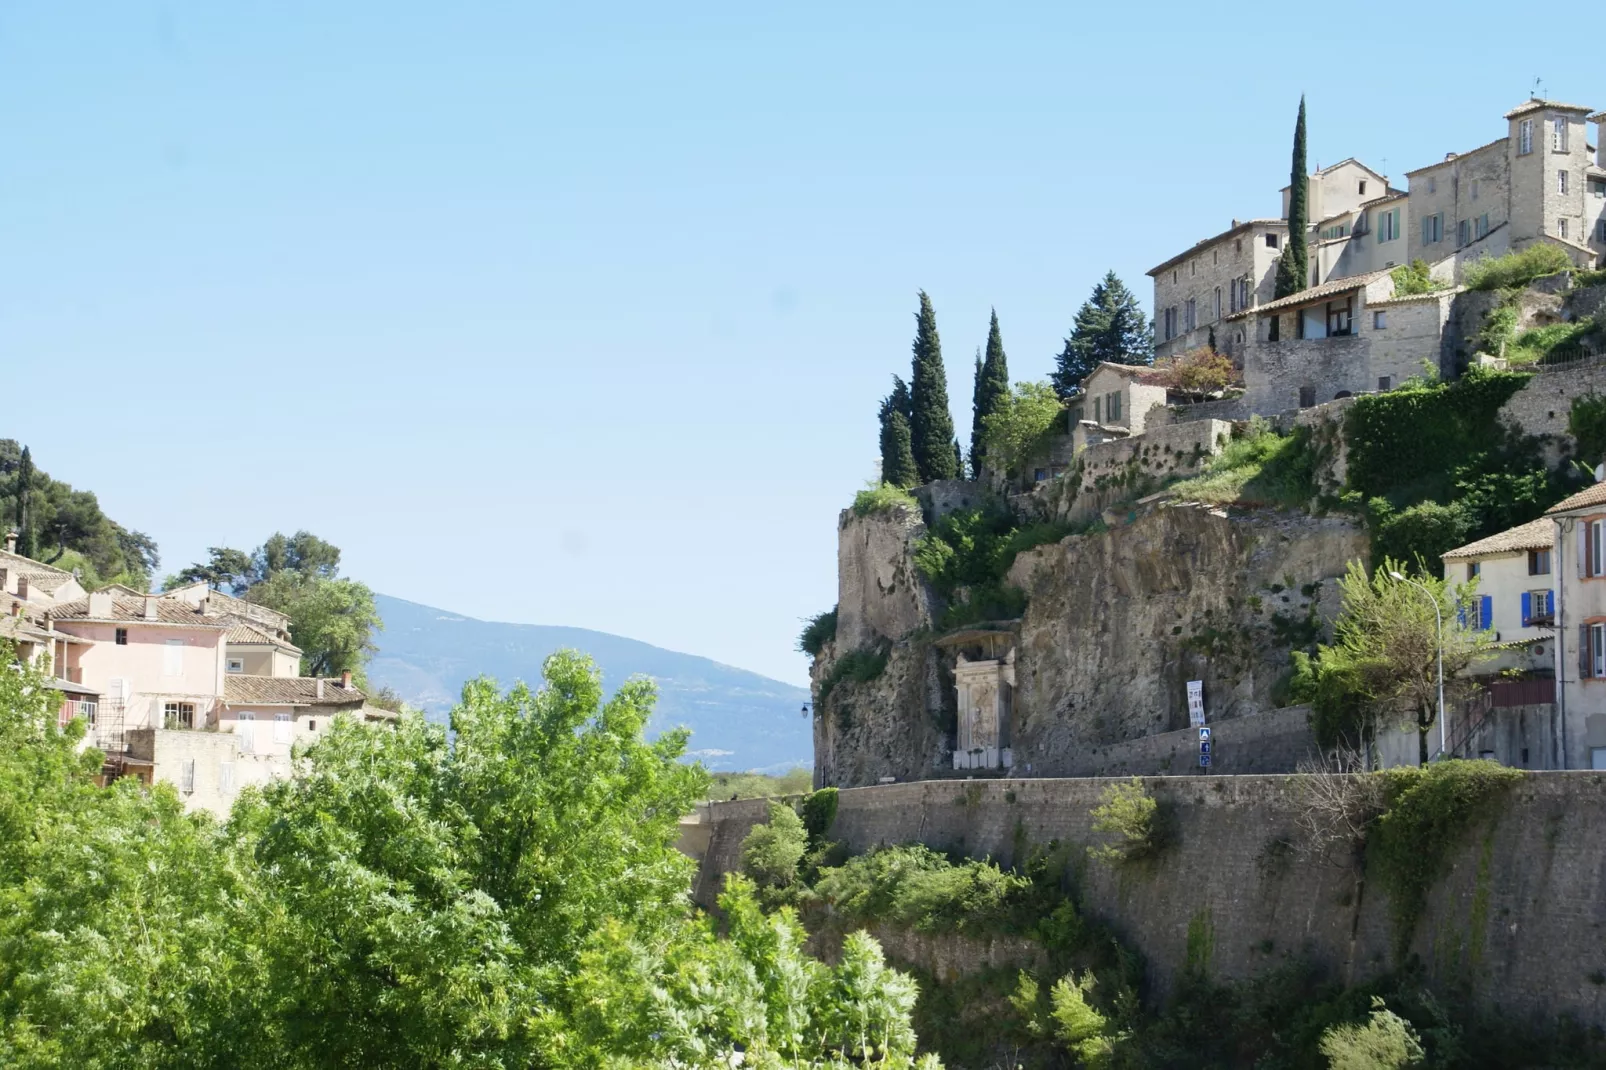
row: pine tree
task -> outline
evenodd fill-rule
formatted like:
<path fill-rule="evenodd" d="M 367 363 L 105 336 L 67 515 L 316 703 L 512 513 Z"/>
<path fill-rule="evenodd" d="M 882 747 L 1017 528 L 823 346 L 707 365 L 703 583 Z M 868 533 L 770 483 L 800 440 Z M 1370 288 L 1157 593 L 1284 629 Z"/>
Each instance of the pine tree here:
<path fill-rule="evenodd" d="M 983 442 L 983 422 L 986 416 L 996 411 L 1009 393 L 1007 361 L 1002 344 L 998 319 L 994 309 L 991 318 L 985 362 L 978 353 L 973 399 L 973 420 L 970 457 L 972 476 L 979 479 L 985 460 L 985 448 Z"/>
<path fill-rule="evenodd" d="M 1288 217 L 1288 234 L 1285 249 L 1279 261 L 1273 295 L 1279 298 L 1299 292 L 1307 287 L 1308 176 L 1306 166 L 1306 114 L 1305 101 L 1302 94 L 1297 119 L 1291 165 Z"/>
<path fill-rule="evenodd" d="M 920 481 L 912 450 L 910 422 L 911 400 L 908 386 L 901 378 L 894 376 L 893 392 L 881 402 L 880 416 L 881 481 L 901 488 L 916 486 Z"/>
<path fill-rule="evenodd" d="M 928 295 L 922 289 L 919 293 L 920 308 L 917 314 L 917 332 L 913 345 L 911 392 L 911 432 L 913 453 L 921 484 L 959 476 L 958 447 L 948 400 L 945 374 L 933 308 Z"/>
<path fill-rule="evenodd" d="M 1093 289 L 1090 299 L 1081 306 L 1051 378 L 1057 393 L 1063 398 L 1076 393 L 1082 380 L 1102 362 L 1138 365 L 1153 363 L 1153 331 L 1135 296 L 1111 269 Z"/>
<path fill-rule="evenodd" d="M 31 510 L 31 500 L 35 474 L 30 447 L 24 446 L 22 450 L 17 473 L 15 526 L 19 536 L 17 551 L 23 556 L 33 558 L 37 553 L 36 539 L 33 529 L 33 518 Z"/>

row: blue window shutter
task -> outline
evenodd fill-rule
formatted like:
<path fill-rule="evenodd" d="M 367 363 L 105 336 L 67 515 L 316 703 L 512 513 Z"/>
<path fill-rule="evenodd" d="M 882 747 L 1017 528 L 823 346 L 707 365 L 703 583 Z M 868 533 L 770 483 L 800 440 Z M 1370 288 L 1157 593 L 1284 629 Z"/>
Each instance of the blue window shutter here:
<path fill-rule="evenodd" d="M 1552 618 L 1554 624 L 1559 627 L 1560 622 L 1554 620 L 1556 609 L 1556 604 L 1554 588 L 1547 592 L 1546 616 Z"/>
<path fill-rule="evenodd" d="M 1523 625 L 1528 625 L 1533 618 L 1532 603 L 1531 592 L 1523 592 L 1521 595 L 1521 616 Z"/>
<path fill-rule="evenodd" d="M 1480 630 L 1489 630 L 1492 625 L 1492 596 L 1480 596 L 1479 625 Z"/>
<path fill-rule="evenodd" d="M 1466 605 L 1458 603 L 1456 610 L 1458 627 L 1465 629 L 1467 625 L 1466 614 Z"/>

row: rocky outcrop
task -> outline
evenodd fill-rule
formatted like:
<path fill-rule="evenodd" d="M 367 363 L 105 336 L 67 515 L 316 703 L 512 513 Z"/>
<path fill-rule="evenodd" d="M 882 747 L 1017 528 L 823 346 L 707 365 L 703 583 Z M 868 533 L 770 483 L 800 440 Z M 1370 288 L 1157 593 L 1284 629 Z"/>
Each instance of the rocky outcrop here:
<path fill-rule="evenodd" d="M 951 667 L 945 665 L 926 633 L 893 646 L 879 675 L 865 682 L 843 679 L 833 683 L 825 700 L 814 703 L 815 786 L 873 784 L 886 777 L 904 780 L 925 779 L 948 768 L 956 713 Z M 813 682 L 816 697 L 835 666 L 822 660 L 816 667 Z"/>
<path fill-rule="evenodd" d="M 1128 525 L 1097 535 L 1075 537 L 1019 555 L 1009 577 L 1030 595 L 1017 650 L 1014 740 L 1016 770 L 1032 775 L 1052 775 L 1074 764 L 1079 750 L 1188 727 L 1186 682 L 1202 679 L 1208 718 L 1220 720 L 1281 706 L 1276 690 L 1287 680 L 1290 647 L 1311 643 L 1336 613 L 1339 601 L 1335 583 L 1350 560 L 1367 556 L 1366 533 L 1350 518 L 1322 518 L 1266 511 L 1235 516 L 1204 506 L 1169 505 L 1154 509 Z"/>
<path fill-rule="evenodd" d="M 925 532 L 925 525 L 917 509 L 893 508 L 862 515 L 844 509 L 839 522 L 839 591 L 835 654 L 845 654 L 892 642 L 933 623 L 936 600 L 912 563 L 915 543 Z"/>

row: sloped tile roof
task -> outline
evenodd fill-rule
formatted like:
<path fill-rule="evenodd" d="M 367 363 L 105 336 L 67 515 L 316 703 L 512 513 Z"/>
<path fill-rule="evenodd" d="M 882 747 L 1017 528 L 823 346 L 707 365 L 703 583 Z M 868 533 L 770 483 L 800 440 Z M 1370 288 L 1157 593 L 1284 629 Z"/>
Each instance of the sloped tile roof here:
<path fill-rule="evenodd" d="M 89 609 L 89 596 L 50 607 L 48 611 L 54 619 L 66 621 L 77 620 L 109 620 L 121 622 L 151 623 L 145 616 L 146 597 L 120 597 L 114 594 L 111 599 L 112 611 L 108 616 L 91 616 Z M 216 618 L 206 617 L 188 604 L 178 599 L 162 596 L 151 596 L 156 598 L 157 612 L 156 623 L 179 624 L 200 628 L 220 629 L 226 626 Z"/>
<path fill-rule="evenodd" d="M 1286 297 L 1225 317 L 1228 320 L 1242 319 L 1252 315 L 1294 307 L 1339 294 L 1359 290 L 1394 270 L 1390 268 L 1384 268 L 1370 273 L 1339 279 L 1297 292 Z"/>
<path fill-rule="evenodd" d="M 1478 557 L 1496 554 L 1550 548 L 1555 541 L 1555 522 L 1542 516 L 1535 520 L 1449 551 L 1441 555 L 1445 561 Z"/>
<path fill-rule="evenodd" d="M 354 707 L 363 704 L 365 696 L 357 687 L 342 688 L 340 678 L 323 678 L 323 698 L 318 697 L 319 678 L 297 677 L 278 677 L 231 674 L 225 677 L 225 702 L 231 705 L 277 705 Z"/>
<path fill-rule="evenodd" d="M 1565 499 L 1561 502 L 1547 510 L 1546 515 L 1552 515 L 1590 506 L 1606 504 L 1606 482 L 1595 484 Z"/>
<path fill-rule="evenodd" d="M 1538 98 L 1534 98 L 1506 113 L 1503 117 L 1508 119 L 1537 110 L 1556 110 L 1588 113 L 1591 109 L 1584 106 L 1574 105 Z"/>
<path fill-rule="evenodd" d="M 1153 276 L 1184 261 L 1215 244 L 1235 235 L 1250 230 L 1256 226 L 1280 226 L 1286 229 L 1288 222 L 1284 219 L 1259 218 L 1242 221 L 1217 235 L 1201 240 L 1189 249 L 1170 258 L 1145 273 L 1149 276 Z"/>
<path fill-rule="evenodd" d="M 239 644 L 272 645 L 299 654 L 303 652 L 287 640 L 280 639 L 266 631 L 247 622 L 231 618 L 222 618 L 230 625 L 225 639 L 230 643 Z"/>

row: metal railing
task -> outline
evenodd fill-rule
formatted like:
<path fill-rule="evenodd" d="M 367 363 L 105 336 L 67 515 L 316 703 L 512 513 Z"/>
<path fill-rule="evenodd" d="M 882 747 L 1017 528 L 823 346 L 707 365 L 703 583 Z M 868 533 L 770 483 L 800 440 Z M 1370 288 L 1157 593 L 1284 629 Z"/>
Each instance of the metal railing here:
<path fill-rule="evenodd" d="M 1543 373 L 1549 372 L 1572 371 L 1591 366 L 1606 364 L 1606 354 L 1595 347 L 1586 345 L 1568 345 L 1553 348 L 1534 364 L 1520 366 L 1521 370 L 1525 370 Z"/>

